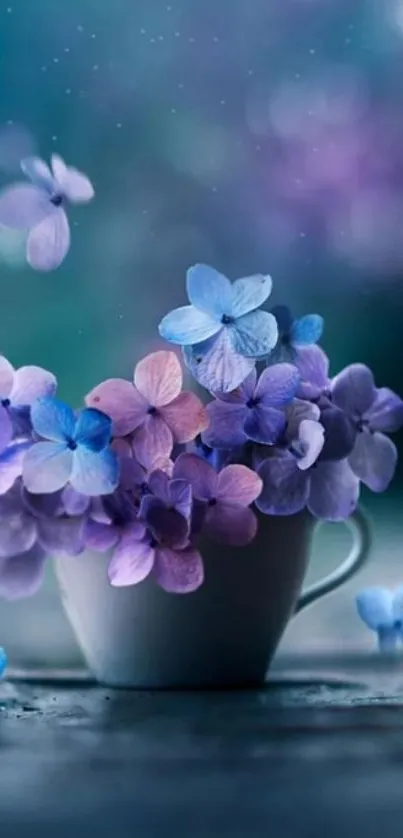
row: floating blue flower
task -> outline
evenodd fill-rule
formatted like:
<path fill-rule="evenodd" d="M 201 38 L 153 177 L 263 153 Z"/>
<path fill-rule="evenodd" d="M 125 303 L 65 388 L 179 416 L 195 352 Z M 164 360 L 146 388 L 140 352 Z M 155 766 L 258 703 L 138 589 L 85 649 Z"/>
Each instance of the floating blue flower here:
<path fill-rule="evenodd" d="M 379 650 L 383 652 L 393 651 L 399 639 L 403 639 L 403 587 L 399 588 L 394 592 L 381 587 L 373 587 L 363 590 L 356 598 L 356 603 L 358 614 L 366 625 L 377 634 Z"/>
<path fill-rule="evenodd" d="M 87 408 L 81 411 L 77 418 L 71 408 L 55 398 L 42 398 L 35 402 L 31 410 L 31 418 L 33 429 L 42 440 L 34 444 L 26 454 L 23 465 L 23 481 L 27 490 L 34 494 L 55 492 L 62 488 L 69 482 L 76 491 L 89 496 L 110 494 L 118 486 L 119 468 L 117 456 L 109 447 L 112 423 L 110 418 L 97 409 Z"/>
<path fill-rule="evenodd" d="M 298 353 L 299 347 L 315 344 L 319 341 L 323 332 L 324 322 L 322 317 L 317 314 L 309 314 L 297 319 L 294 319 L 288 307 L 280 305 L 273 308 L 270 312 L 275 316 L 278 327 L 278 340 L 271 359 L 277 362 L 294 360 Z"/>
<path fill-rule="evenodd" d="M 185 359 L 199 381 L 209 389 L 222 392 L 228 392 L 238 386 L 252 369 L 254 360 L 269 355 L 276 343 L 278 334 L 276 319 L 270 312 L 258 310 L 271 294 L 272 281 L 269 276 L 258 275 L 236 280 L 233 284 L 224 276 L 211 267 L 200 264 L 189 269 L 187 273 L 187 292 L 191 304 L 174 310 L 163 318 L 159 327 L 160 335 L 170 342 L 191 350 L 185 354 Z M 203 381 L 197 375 L 199 365 Z"/>
<path fill-rule="evenodd" d="M 0 678 L 4 675 L 8 662 L 7 656 L 5 651 L 1 646 L 0 649 Z"/>

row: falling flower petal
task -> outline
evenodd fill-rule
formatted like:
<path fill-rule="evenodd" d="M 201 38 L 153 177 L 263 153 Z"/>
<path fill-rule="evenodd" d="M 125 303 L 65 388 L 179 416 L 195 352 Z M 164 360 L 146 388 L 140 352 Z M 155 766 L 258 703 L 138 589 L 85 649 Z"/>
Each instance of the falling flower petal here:
<path fill-rule="evenodd" d="M 23 159 L 20 165 L 22 172 L 31 180 L 33 184 L 47 191 L 51 194 L 54 189 L 54 180 L 52 174 L 48 165 L 40 157 L 31 156 Z"/>
<path fill-rule="evenodd" d="M 54 492 L 64 487 L 72 475 L 73 461 L 73 452 L 65 447 L 65 443 L 49 442 L 39 442 L 31 447 L 26 454 L 23 463 L 22 471 L 24 484 L 28 491 L 34 494 Z"/>
<path fill-rule="evenodd" d="M 396 446 L 388 437 L 380 433 L 362 433 L 357 436 L 354 448 L 349 457 L 349 463 L 355 475 L 374 492 L 382 492 L 387 489 L 394 475 L 398 457 Z"/>
<path fill-rule="evenodd" d="M 144 580 L 150 573 L 154 565 L 155 555 L 155 551 L 146 540 L 139 540 L 136 527 L 133 531 L 128 527 L 115 550 L 109 566 L 108 575 L 110 583 L 115 587 L 126 586 L 136 584 Z"/>
<path fill-rule="evenodd" d="M 158 585 L 166 591 L 171 593 L 186 594 L 194 591 L 202 585 L 204 580 L 204 571 L 202 558 L 199 552 L 192 547 L 179 551 L 175 551 L 165 547 L 157 549 L 154 571 L 154 575 Z"/>
<path fill-rule="evenodd" d="M 186 282 L 187 292 L 189 300 L 196 309 L 206 313 L 212 318 L 218 322 L 220 322 L 222 315 L 232 315 L 233 296 L 234 294 L 232 284 L 228 279 L 213 268 L 203 264 L 199 264 L 192 267 L 187 271 Z"/>
<path fill-rule="evenodd" d="M 55 210 L 36 226 L 32 228 L 29 234 L 27 244 L 27 260 L 29 265 L 36 270 L 41 271 L 51 271 L 59 267 L 64 260 L 70 248 L 70 230 L 68 220 L 66 214 L 61 207 Z"/>
<path fill-rule="evenodd" d="M 158 408 L 169 404 L 179 395 L 182 385 L 182 371 L 180 363 L 175 353 L 170 351 L 161 351 L 150 354 L 136 365 L 134 377 L 134 383 L 136 387 L 149 404 Z"/>
<path fill-rule="evenodd" d="M 149 406 L 146 399 L 138 392 L 131 382 L 121 379 L 109 379 L 97 386 L 85 397 L 86 406 L 100 410 L 111 418 L 113 422 L 113 432 L 115 436 L 125 436 L 135 430 L 144 420 Z"/>

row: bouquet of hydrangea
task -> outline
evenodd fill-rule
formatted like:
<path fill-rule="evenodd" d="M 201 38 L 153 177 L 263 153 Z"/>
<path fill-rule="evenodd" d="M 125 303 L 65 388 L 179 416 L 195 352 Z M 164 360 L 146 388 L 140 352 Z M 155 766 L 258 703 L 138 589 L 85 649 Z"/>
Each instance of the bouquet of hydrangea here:
<path fill-rule="evenodd" d="M 57 380 L 51 373 L 32 365 L 15 370 L 4 357 L 0 361 L 0 593 L 10 598 L 31 594 L 40 586 L 46 557 L 77 555 L 87 550 L 110 553 L 109 580 L 114 587 L 138 584 L 152 573 L 156 583 L 169 592 L 186 593 L 197 589 L 205 579 L 199 539 L 200 534 L 225 544 L 244 547 L 254 539 L 259 521 L 251 505 L 262 515 L 295 515 L 306 508 L 315 518 L 337 522 L 348 517 L 357 507 L 361 482 L 375 492 L 385 491 L 394 475 L 398 451 L 388 435 L 403 426 L 403 401 L 389 389 L 376 387 L 370 369 L 357 363 L 330 378 L 328 358 L 318 344 L 323 328 L 322 317 L 313 314 L 295 320 L 284 306 L 268 312 L 261 309 L 272 291 L 268 276 L 254 276 L 232 282 L 208 266 L 198 265 L 187 272 L 187 291 L 190 303 L 170 313 L 160 322 L 159 333 L 167 341 L 181 347 L 184 364 L 212 397 L 205 407 L 196 394 L 182 390 L 183 372 L 177 351 L 159 350 L 136 363 L 133 381 L 112 378 L 96 386 L 85 398 L 85 407 L 77 412 L 56 397 Z"/>

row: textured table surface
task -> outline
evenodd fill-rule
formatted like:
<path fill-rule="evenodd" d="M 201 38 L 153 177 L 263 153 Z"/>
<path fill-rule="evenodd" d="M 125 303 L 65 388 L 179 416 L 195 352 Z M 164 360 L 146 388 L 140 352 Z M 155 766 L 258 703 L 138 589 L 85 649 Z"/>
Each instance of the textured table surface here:
<path fill-rule="evenodd" d="M 369 658 L 326 661 L 317 659 L 288 663 L 290 669 L 275 672 L 265 690 L 218 693 L 169 693 L 116 691 L 93 685 L 80 673 L 15 675 L 0 685 L 0 755 L 0 828 L 5 838 L 87 835 L 90 831 L 99 838 L 162 838 L 169 835 L 187 838 L 278 836 L 354 836 L 401 838 L 403 805 L 403 659 L 390 662 Z"/>

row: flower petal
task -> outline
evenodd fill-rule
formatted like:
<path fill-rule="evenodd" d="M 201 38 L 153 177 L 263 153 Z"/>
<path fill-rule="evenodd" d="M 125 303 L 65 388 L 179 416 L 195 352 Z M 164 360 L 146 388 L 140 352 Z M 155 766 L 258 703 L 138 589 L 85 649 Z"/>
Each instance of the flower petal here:
<path fill-rule="evenodd" d="M 49 442 L 40 442 L 33 445 L 25 455 L 22 468 L 23 482 L 28 491 L 34 494 L 51 493 L 63 488 L 69 480 L 72 472 L 73 460 L 73 452 L 66 448 L 65 443 Z"/>
<path fill-rule="evenodd" d="M 398 457 L 396 446 L 388 437 L 380 433 L 358 433 L 354 448 L 349 457 L 349 463 L 355 475 L 369 488 L 375 492 L 382 492 L 387 489 L 394 475 Z"/>
<path fill-rule="evenodd" d="M 218 475 L 216 495 L 217 499 L 230 504 L 235 504 L 241 506 L 249 506 L 259 495 L 262 489 L 262 479 L 250 469 L 243 465 L 239 464 L 233 464 L 225 467 Z"/>
<path fill-rule="evenodd" d="M 0 679 L 4 674 L 6 670 L 8 663 L 8 659 L 5 651 L 1 646 L 0 649 Z"/>
<path fill-rule="evenodd" d="M 0 561 L 0 596 L 10 600 L 15 600 L 22 597 L 30 596 L 36 593 L 42 583 L 44 570 L 44 564 L 46 557 L 45 552 L 36 544 L 31 550 L 21 555 L 6 559 Z"/>
<path fill-rule="evenodd" d="M 0 558 L 14 557 L 31 549 L 35 543 L 37 538 L 37 525 L 35 520 L 21 505 L 19 509 L 17 508 L 0 517 Z"/>
<path fill-rule="evenodd" d="M 63 508 L 67 515 L 72 516 L 81 515 L 88 511 L 90 503 L 88 496 L 83 495 L 77 492 L 69 483 L 63 490 L 61 494 L 61 501 Z"/>
<path fill-rule="evenodd" d="M 117 544 L 120 538 L 120 533 L 117 527 L 110 524 L 100 523 L 93 520 L 89 520 L 85 523 L 84 530 L 84 539 L 87 547 L 97 552 L 106 552 Z"/>
<path fill-rule="evenodd" d="M 204 501 L 216 496 L 218 476 L 216 472 L 212 466 L 196 454 L 184 453 L 179 456 L 174 465 L 173 476 L 176 479 L 181 479 L 187 481 L 192 487 L 194 497 Z"/>
<path fill-rule="evenodd" d="M 227 393 L 237 388 L 251 372 L 254 366 L 254 359 L 245 358 L 234 350 L 230 329 L 224 327 L 214 340 L 209 343 L 208 350 L 199 355 L 197 346 L 185 349 L 184 356 L 186 364 L 197 381 L 208 390 L 217 393 Z"/>
<path fill-rule="evenodd" d="M 248 415 L 248 408 L 242 404 L 233 404 L 215 400 L 207 405 L 207 412 L 209 419 L 209 425 L 202 435 L 203 443 L 213 448 L 218 448 L 229 449 L 243 445 L 247 440 L 247 436 L 244 430 L 244 426 Z"/>
<path fill-rule="evenodd" d="M 182 479 L 171 479 L 169 485 L 169 500 L 171 505 L 187 520 L 190 518 L 192 510 L 192 489 L 190 484 L 186 481 Z"/>
<path fill-rule="evenodd" d="M 155 462 L 156 458 L 169 457 L 172 451 L 173 443 L 172 433 L 163 418 L 157 414 L 147 415 L 143 425 L 135 431 L 133 438 L 133 449 L 136 457 L 140 463 L 146 465 Z"/>
<path fill-rule="evenodd" d="M 75 203 L 88 203 L 94 196 L 94 189 L 88 177 L 81 172 L 72 167 L 67 167 L 60 155 L 52 154 L 51 161 L 54 176 L 63 193 L 70 202 Z"/>
<path fill-rule="evenodd" d="M 96 452 L 80 446 L 73 453 L 73 466 L 70 479 L 71 484 L 76 491 L 82 494 L 90 496 L 105 495 L 112 493 L 117 487 L 119 480 L 119 462 L 115 453 L 109 448 Z"/>
<path fill-rule="evenodd" d="M 160 408 L 159 412 L 162 417 L 172 432 L 175 442 L 179 444 L 189 442 L 206 429 L 208 425 L 208 417 L 206 409 L 198 397 L 193 392 L 182 392 L 169 404 Z"/>
<path fill-rule="evenodd" d="M 328 377 L 329 367 L 329 360 L 321 348 L 315 345 L 304 347 L 299 347 L 294 363 L 301 375 L 301 380 L 297 394 L 300 399 L 316 399 L 325 391 L 330 387 L 330 381 Z"/>
<path fill-rule="evenodd" d="M 30 230 L 40 223 L 50 215 L 55 214 L 55 209 L 45 191 L 33 185 L 25 184 L 16 184 L 6 188 L 0 192 L 0 225 L 15 230 Z"/>
<path fill-rule="evenodd" d="M 305 345 L 316 344 L 319 340 L 323 332 L 324 324 L 324 320 L 320 315 L 314 314 L 308 314 L 294 321 L 290 330 L 290 335 L 291 343 L 296 346 Z"/>
<path fill-rule="evenodd" d="M 381 388 L 377 390 L 375 400 L 368 411 L 363 418 L 368 421 L 371 431 L 379 431 L 385 433 L 393 433 L 399 430 L 403 425 L 403 402 L 398 395 L 388 388 Z"/>
<path fill-rule="evenodd" d="M 393 604 L 393 595 L 391 591 L 381 587 L 371 587 L 360 592 L 356 598 L 356 605 L 359 616 L 370 629 L 377 631 L 381 628 L 392 628 L 394 623 Z"/>
<path fill-rule="evenodd" d="M 0 452 L 4 451 L 10 442 L 13 436 L 13 425 L 8 412 L 0 403 Z"/>
<path fill-rule="evenodd" d="M 160 499 L 150 495 L 146 495 L 142 500 L 140 508 L 140 517 L 145 522 L 147 527 L 152 535 L 159 543 L 174 549 L 180 549 L 186 547 L 189 542 L 189 523 L 176 509 L 168 508 Z"/>
<path fill-rule="evenodd" d="M 62 491 L 53 492 L 49 494 L 31 494 L 22 484 L 19 498 L 25 508 L 35 518 L 48 518 L 58 516 L 64 514 L 64 507 L 62 501 Z M 1 498 L 0 500 L 0 515 L 1 513 Z"/>
<path fill-rule="evenodd" d="M 198 264 L 187 270 L 186 283 L 187 292 L 190 303 L 197 309 L 208 314 L 215 322 L 220 322 L 223 315 L 228 315 L 232 314 L 233 287 L 230 281 L 223 275 L 213 268 L 204 264 Z"/>
<path fill-rule="evenodd" d="M 43 397 L 35 401 L 31 408 L 31 419 L 34 430 L 39 436 L 57 442 L 65 442 L 73 439 L 75 429 L 76 421 L 73 410 L 69 406 L 57 399 L 50 397 Z"/>
<path fill-rule="evenodd" d="M 236 280 L 233 285 L 233 299 L 230 313 L 234 318 L 239 318 L 257 309 L 267 300 L 271 293 L 272 287 L 272 280 L 270 276 L 259 274 Z"/>
<path fill-rule="evenodd" d="M 36 366 L 25 366 L 18 369 L 15 373 L 14 381 L 10 396 L 10 401 L 14 407 L 21 406 L 32 405 L 35 400 L 42 397 L 53 397 L 57 388 L 57 379 L 51 372 Z"/>
<path fill-rule="evenodd" d="M 297 465 L 300 470 L 308 470 L 316 461 L 323 448 L 324 442 L 324 428 L 320 423 L 307 419 L 303 419 L 299 427 L 298 440 L 306 447 L 306 454 L 297 460 Z"/>
<path fill-rule="evenodd" d="M 289 307 L 283 305 L 279 305 L 272 308 L 271 312 L 276 319 L 278 325 L 279 333 L 282 335 L 288 334 L 291 330 L 294 320 L 291 313 Z"/>
<path fill-rule="evenodd" d="M 0 456 L 0 496 L 4 495 L 13 485 L 15 481 L 22 473 L 23 464 L 26 454 L 32 448 L 32 443 L 24 443 L 11 444 Z"/>
<path fill-rule="evenodd" d="M 58 208 L 49 215 L 41 222 L 31 229 L 28 237 L 27 246 L 27 260 L 29 265 L 34 269 L 40 271 L 52 271 L 59 267 L 64 260 L 70 248 L 70 230 L 68 220 L 66 214 L 62 208 Z"/>
<path fill-rule="evenodd" d="M 147 414 L 148 404 L 146 400 L 136 389 L 131 382 L 121 379 L 109 379 L 96 386 L 85 398 L 86 405 L 100 410 L 111 418 L 113 422 L 113 435 L 118 436 L 125 436 L 135 430 L 144 420 Z"/>
<path fill-rule="evenodd" d="M 233 546 L 244 546 L 252 541 L 256 534 L 258 525 L 256 516 L 250 508 L 226 503 L 221 501 L 214 506 L 207 508 L 203 523 L 203 532 L 210 538 L 222 544 Z"/>
<path fill-rule="evenodd" d="M 72 517 L 63 516 L 59 517 L 45 519 L 43 518 L 38 521 L 38 542 L 46 552 L 53 556 L 67 556 L 78 555 L 84 551 L 86 545 L 84 538 L 84 517 Z"/>
<path fill-rule="evenodd" d="M 331 521 L 339 521 L 344 520 L 350 516 L 357 506 L 360 490 L 359 481 L 352 471 L 347 460 L 336 462 L 318 462 L 311 471 L 311 482 L 308 508 L 313 515 L 319 519 Z"/>
<path fill-rule="evenodd" d="M 169 342 L 182 346 L 187 346 L 197 344 L 206 340 L 216 334 L 221 330 L 222 326 L 220 322 L 212 318 L 209 314 L 191 306 L 186 306 L 180 307 L 167 314 L 161 321 L 159 325 L 159 332 L 162 337 Z"/>
<path fill-rule="evenodd" d="M 305 419 L 316 421 L 318 421 L 320 417 L 320 409 L 317 405 L 310 402 L 298 399 L 294 399 L 292 403 L 287 406 L 285 411 L 287 423 L 286 436 L 287 441 L 291 442 L 293 440 L 298 438 L 299 429 L 301 422 Z"/>
<path fill-rule="evenodd" d="M 258 473 L 263 482 L 262 492 L 256 502 L 257 508 L 265 514 L 276 515 L 292 515 L 302 510 L 306 505 L 309 494 L 309 476 L 298 469 L 295 457 L 287 453 L 281 453 L 269 457 L 259 466 Z"/>
<path fill-rule="evenodd" d="M 350 417 L 357 418 L 361 417 L 371 406 L 375 399 L 376 393 L 373 375 L 369 368 L 362 364 L 352 364 L 346 368 L 335 377 L 332 382 L 332 399 L 335 405 L 345 411 Z"/>
<path fill-rule="evenodd" d="M 233 345 L 236 352 L 248 358 L 261 358 L 269 355 L 277 342 L 278 334 L 277 322 L 273 315 L 268 312 L 259 310 L 250 312 L 237 319 L 232 328 L 232 335 Z"/>
<path fill-rule="evenodd" d="M 4 356 L 0 356 L 0 399 L 8 399 L 13 388 L 15 371 L 13 366 L 10 363 Z"/>
<path fill-rule="evenodd" d="M 157 584 L 166 591 L 170 593 L 186 594 L 194 591 L 202 585 L 204 580 L 204 569 L 201 554 L 191 546 L 178 552 L 165 547 L 157 550 L 154 570 L 154 574 Z"/>
<path fill-rule="evenodd" d="M 250 399 L 254 397 L 257 379 L 257 374 L 256 369 L 254 366 L 251 371 L 237 388 L 227 393 L 214 393 L 212 394 L 222 401 L 233 404 L 241 405 L 245 405 Z"/>
<path fill-rule="evenodd" d="M 357 431 L 355 426 L 349 417 L 345 412 L 334 405 L 330 404 L 321 409 L 320 422 L 323 427 L 325 432 L 324 445 L 321 454 L 321 460 L 340 460 L 344 459 L 350 454 L 353 449 L 357 435 Z"/>
<path fill-rule="evenodd" d="M 285 430 L 286 424 L 285 413 L 275 408 L 267 407 L 259 405 L 252 409 L 248 410 L 244 426 L 245 433 L 250 440 L 258 443 L 270 445 L 275 443 Z"/>
<path fill-rule="evenodd" d="M 171 351 L 160 351 L 148 355 L 137 364 L 134 373 L 134 385 L 151 406 L 158 407 L 168 405 L 179 395 L 182 385 L 182 369 L 177 355 Z"/>
<path fill-rule="evenodd" d="M 44 160 L 35 156 L 23 158 L 20 164 L 21 170 L 31 181 L 35 186 L 39 187 L 44 191 L 50 194 L 54 191 L 54 180 L 49 167 Z"/>
<path fill-rule="evenodd" d="M 112 585 L 116 587 L 127 586 L 139 583 L 145 579 L 150 573 L 154 565 L 155 556 L 155 552 L 147 540 L 138 540 L 137 529 L 132 529 L 128 527 L 122 537 L 118 545 L 115 549 L 112 559 L 109 565 L 108 574 L 109 580 Z"/>
<path fill-rule="evenodd" d="M 106 448 L 110 441 L 112 428 L 112 420 L 106 414 L 95 408 L 85 408 L 79 414 L 76 424 L 74 439 L 77 444 L 93 452 L 99 452 Z"/>
<path fill-rule="evenodd" d="M 280 363 L 266 368 L 260 376 L 255 392 L 255 397 L 266 407 L 282 407 L 292 400 L 296 394 L 300 381 L 300 375 L 296 367 L 291 364 L 285 363 Z"/>

